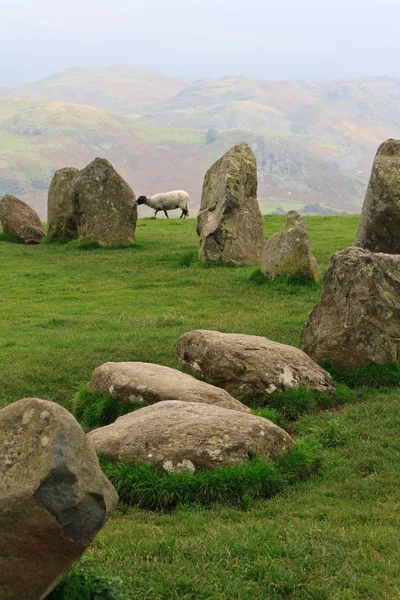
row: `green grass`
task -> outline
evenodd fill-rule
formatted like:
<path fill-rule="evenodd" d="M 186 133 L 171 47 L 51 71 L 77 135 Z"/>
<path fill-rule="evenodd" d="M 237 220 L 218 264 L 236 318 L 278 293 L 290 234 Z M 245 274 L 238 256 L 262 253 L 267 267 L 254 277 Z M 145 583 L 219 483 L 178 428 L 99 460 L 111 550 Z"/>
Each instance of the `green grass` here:
<path fill-rule="evenodd" d="M 329 364 L 323 365 L 325 369 L 329 371 L 336 381 L 343 383 L 351 388 L 364 387 L 376 388 L 395 387 L 400 387 L 400 363 L 390 363 L 383 365 L 376 365 L 372 364 L 354 369 L 346 369 L 337 367 Z"/>
<path fill-rule="evenodd" d="M 72 404 L 71 411 L 75 417 L 80 423 L 85 431 L 87 431 L 113 423 L 118 418 L 140 408 L 140 405 L 138 406 L 118 402 L 110 396 L 103 395 L 90 392 L 86 386 L 83 386 L 75 395 L 72 400 Z"/>
<path fill-rule="evenodd" d="M 400 514 L 400 394 L 396 370 L 381 368 L 379 383 L 388 387 L 375 389 L 377 373 L 368 378 L 334 372 L 339 398 L 332 407 L 316 398 L 285 394 L 284 403 L 263 408 L 263 415 L 282 422 L 296 436 L 312 437 L 323 449 L 322 467 L 302 480 L 291 482 L 270 498 L 228 505 L 178 505 L 174 512 L 153 512 L 121 505 L 97 537 L 89 552 L 104 577 L 120 577 L 128 600 L 360 600 L 397 598 L 400 581 Z M 262 335 L 277 341 L 298 346 L 300 330 L 322 287 L 280 282 L 275 285 L 258 285 L 252 277 L 255 267 L 224 268 L 204 267 L 197 262 L 198 241 L 193 220 L 146 220 L 138 222 L 135 247 L 111 250 L 96 248 L 84 252 L 72 245 L 43 244 L 33 247 L 0 241 L 1 270 L 0 321 L 1 406 L 24 397 L 40 396 L 71 408 L 71 399 L 89 380 L 94 369 L 106 361 L 144 360 L 177 367 L 174 347 L 180 334 L 198 328 Z M 352 244 L 357 226 L 357 217 L 307 217 L 313 253 L 323 271 L 332 253 Z M 284 217 L 270 216 L 264 218 L 266 238 L 283 225 Z"/>
<path fill-rule="evenodd" d="M 308 476 L 320 466 L 322 458 L 320 449 L 311 437 L 299 439 L 287 455 L 273 463 L 258 458 L 232 467 L 220 467 L 212 471 L 180 472 L 170 472 L 160 471 L 151 465 L 137 465 L 130 463 L 111 464 L 105 461 L 101 461 L 103 471 L 113 484 L 119 494 L 121 501 L 127 504 L 154 511 L 174 509 L 180 505 L 198 504 L 202 505 L 227 504 L 246 506 L 254 499 L 269 498 L 281 491 L 287 486 Z"/>

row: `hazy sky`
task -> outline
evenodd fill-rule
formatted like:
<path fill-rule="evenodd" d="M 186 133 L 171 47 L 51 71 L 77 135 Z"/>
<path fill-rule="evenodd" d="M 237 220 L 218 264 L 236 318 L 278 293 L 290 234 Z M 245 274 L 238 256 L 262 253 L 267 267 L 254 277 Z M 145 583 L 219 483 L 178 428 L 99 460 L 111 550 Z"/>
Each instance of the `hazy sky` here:
<path fill-rule="evenodd" d="M 0 0 L 1 13 L 0 30 L 0 85 L 12 85 L 38 79 L 71 67 L 102 66 L 125 63 L 156 69 L 166 74 L 196 78 L 236 73 L 260 79 L 306 78 L 326 78 L 386 74 L 400 77 L 400 51 L 399 34 L 400 4 L 397 0 L 113 0 Z"/>

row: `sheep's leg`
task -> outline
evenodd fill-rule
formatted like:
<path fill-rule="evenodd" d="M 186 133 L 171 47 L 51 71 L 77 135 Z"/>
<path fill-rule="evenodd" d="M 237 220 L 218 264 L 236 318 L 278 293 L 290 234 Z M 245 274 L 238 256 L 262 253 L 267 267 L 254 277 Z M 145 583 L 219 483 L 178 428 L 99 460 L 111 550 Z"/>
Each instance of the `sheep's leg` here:
<path fill-rule="evenodd" d="M 167 219 L 169 219 L 169 217 L 167 212 L 168 211 L 164 209 L 164 213 L 165 213 Z"/>
<path fill-rule="evenodd" d="M 180 219 L 182 219 L 185 213 L 183 209 L 180 217 Z"/>
<path fill-rule="evenodd" d="M 157 216 L 157 212 L 158 213 L 160 209 L 156 209 L 158 210 L 155 210 L 155 213 L 154 218 L 158 217 Z"/>

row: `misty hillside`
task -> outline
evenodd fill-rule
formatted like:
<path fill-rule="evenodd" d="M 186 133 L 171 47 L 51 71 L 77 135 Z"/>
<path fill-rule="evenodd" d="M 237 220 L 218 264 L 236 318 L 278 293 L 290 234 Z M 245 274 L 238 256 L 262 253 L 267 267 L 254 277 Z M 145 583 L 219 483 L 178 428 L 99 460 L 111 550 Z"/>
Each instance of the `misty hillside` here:
<path fill-rule="evenodd" d="M 54 171 L 63 166 L 83 166 L 96 156 L 109 158 L 138 194 L 180 187 L 188 190 L 196 207 L 199 203 L 204 172 L 218 157 L 237 141 L 247 141 L 257 156 L 259 171 L 259 196 L 264 213 L 281 207 L 285 210 L 318 203 L 335 210 L 354 212 L 360 210 L 373 158 L 377 147 L 385 138 L 400 137 L 400 80 L 385 77 L 319 82 L 285 81 L 256 81 L 236 76 L 194 81 L 166 77 L 152 71 L 126 66 L 118 66 L 105 69 L 74 69 L 19 88 L 0 88 L 0 194 L 14 193 L 31 203 L 45 216 L 47 186 Z"/>

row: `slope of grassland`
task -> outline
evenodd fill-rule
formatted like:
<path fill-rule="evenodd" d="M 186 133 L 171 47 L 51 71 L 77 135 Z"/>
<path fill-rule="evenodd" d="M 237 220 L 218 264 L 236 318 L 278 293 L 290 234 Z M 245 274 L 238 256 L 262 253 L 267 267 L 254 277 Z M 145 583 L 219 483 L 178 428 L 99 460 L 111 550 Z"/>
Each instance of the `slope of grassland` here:
<path fill-rule="evenodd" d="M 158 514 L 121 506 L 88 551 L 105 575 L 120 577 L 129 600 L 251 600 L 280 599 L 323 600 L 397 599 L 400 580 L 399 504 L 400 500 L 400 389 L 359 389 L 353 390 L 344 408 L 304 416 L 294 425 L 298 433 L 310 435 L 321 445 L 324 458 L 320 471 L 268 501 L 250 502 L 245 507 L 221 506 L 208 509 L 197 507 L 179 507 L 175 512 Z M 198 328 L 263 335 L 277 341 L 298 345 L 300 329 L 322 289 L 317 285 L 261 284 L 252 267 L 207 267 L 196 262 L 198 241 L 194 221 L 139 221 L 134 248 L 110 250 L 94 249 L 81 244 L 27 246 L 0 241 L 2 291 L 0 295 L 0 360 L 1 368 L 0 407 L 26 396 L 39 396 L 70 407 L 73 393 L 89 380 L 92 370 L 105 361 L 144 360 L 177 367 L 174 349 L 177 338 L 186 331 Z M 321 267 L 325 268 L 332 253 L 352 244 L 357 226 L 357 217 L 313 217 L 307 219 L 313 251 Z M 281 228 L 283 217 L 265 217 L 265 237 Z"/>

